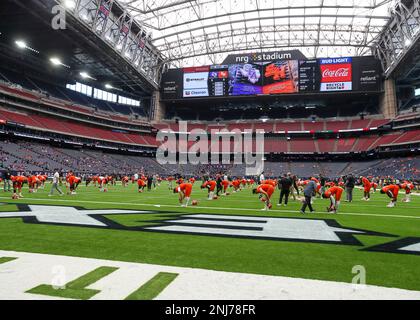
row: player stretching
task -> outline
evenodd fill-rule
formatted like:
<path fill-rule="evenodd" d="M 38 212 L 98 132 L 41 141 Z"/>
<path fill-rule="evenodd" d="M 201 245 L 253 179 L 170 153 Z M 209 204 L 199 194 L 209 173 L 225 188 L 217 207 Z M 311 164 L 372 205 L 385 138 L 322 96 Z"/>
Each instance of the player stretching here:
<path fill-rule="evenodd" d="M 179 201 L 182 207 L 187 207 L 189 204 L 191 196 L 193 185 L 190 183 L 183 183 L 179 185 L 179 186 L 175 188 L 173 192 L 179 194 Z M 186 202 L 184 206 L 183 201 L 186 200 Z"/>
<path fill-rule="evenodd" d="M 370 192 L 372 187 L 372 183 L 365 177 L 361 177 L 361 179 L 364 189 L 364 197 L 361 199 L 364 201 L 370 201 Z"/>
<path fill-rule="evenodd" d="M 331 202 L 329 207 L 327 209 L 328 212 L 333 213 L 337 213 L 340 203 L 343 191 L 342 187 L 334 186 L 325 191 L 322 196 L 325 199 L 330 199 Z"/>
<path fill-rule="evenodd" d="M 232 186 L 234 189 L 233 193 L 234 192 L 235 193 L 241 191 L 241 181 L 237 179 L 232 181 Z"/>
<path fill-rule="evenodd" d="M 401 188 L 405 190 L 406 195 L 404 199 L 401 201 L 406 202 L 411 202 L 411 198 L 410 200 L 412 190 L 414 189 L 414 184 L 408 181 L 405 181 L 401 186 Z"/>
<path fill-rule="evenodd" d="M 214 198 L 214 192 L 216 188 L 217 184 L 216 181 L 210 180 L 211 181 L 206 181 L 201 187 L 201 189 L 203 189 L 207 188 L 208 190 L 208 200 L 213 200 Z"/>
<path fill-rule="evenodd" d="M 253 189 L 253 194 L 257 194 L 261 195 L 258 197 L 263 201 L 265 202 L 265 206 L 263 210 L 262 208 L 262 211 L 267 211 L 272 208 L 272 205 L 270 201 L 271 197 L 275 190 L 275 187 L 270 184 L 264 184 L 259 186 L 255 189 Z"/>
<path fill-rule="evenodd" d="M 398 185 L 390 185 L 383 187 L 380 192 L 382 193 L 380 194 L 387 194 L 390 199 L 391 197 L 391 202 L 386 206 L 389 207 L 395 207 L 397 200 L 400 188 L 400 186 Z"/>
<path fill-rule="evenodd" d="M 223 194 L 221 195 L 225 196 L 229 194 L 228 193 L 227 191 L 229 186 L 230 186 L 230 182 L 228 180 L 224 180 L 221 182 L 223 189 Z"/>
<path fill-rule="evenodd" d="M 11 176 L 11 178 L 13 186 L 13 192 L 12 199 L 16 199 L 23 198 L 22 191 L 23 184 L 27 182 L 28 180 L 26 177 L 22 176 Z"/>
<path fill-rule="evenodd" d="M 138 192 L 140 193 L 144 192 L 144 190 L 147 184 L 146 183 L 141 177 L 140 180 L 139 178 L 137 182 L 138 186 Z"/>
<path fill-rule="evenodd" d="M 75 176 L 73 175 L 75 174 L 72 174 L 68 176 L 67 179 L 66 179 L 69 185 L 70 194 L 72 195 L 76 195 L 76 190 L 78 186 L 81 182 L 81 179 Z"/>

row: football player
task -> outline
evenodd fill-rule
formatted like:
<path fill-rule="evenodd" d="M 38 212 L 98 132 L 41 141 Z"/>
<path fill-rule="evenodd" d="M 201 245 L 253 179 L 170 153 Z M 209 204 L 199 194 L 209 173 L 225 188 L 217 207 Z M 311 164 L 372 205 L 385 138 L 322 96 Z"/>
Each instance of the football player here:
<path fill-rule="evenodd" d="M 271 197 L 275 190 L 274 186 L 270 184 L 263 184 L 256 187 L 258 188 L 253 189 L 253 194 L 259 194 L 259 197 L 261 201 L 265 202 L 265 207 L 261 210 L 263 211 L 267 211 L 272 208 L 272 205 L 270 201 Z"/>
<path fill-rule="evenodd" d="M 178 193 L 179 195 L 179 201 L 182 207 L 187 207 L 189 204 L 191 196 L 193 185 L 190 183 L 182 183 L 173 190 L 174 193 Z M 185 205 L 183 204 L 184 200 L 186 201 Z"/>
<path fill-rule="evenodd" d="M 330 205 L 327 209 L 328 212 L 333 213 L 337 213 L 338 210 L 340 205 L 342 195 L 344 190 L 340 187 L 336 186 L 334 186 L 325 191 L 322 196 L 325 199 L 330 199 Z"/>
<path fill-rule="evenodd" d="M 390 199 L 391 197 L 391 202 L 386 206 L 389 207 L 395 207 L 397 201 L 400 188 L 400 186 L 395 184 L 391 184 L 391 185 L 384 186 L 381 190 L 381 194 L 387 194 Z"/>

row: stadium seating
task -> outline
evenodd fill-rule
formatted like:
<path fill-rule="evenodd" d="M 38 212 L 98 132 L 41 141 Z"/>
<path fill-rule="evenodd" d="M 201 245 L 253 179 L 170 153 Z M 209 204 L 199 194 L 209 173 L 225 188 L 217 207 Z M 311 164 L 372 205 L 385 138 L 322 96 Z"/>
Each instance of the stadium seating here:
<path fill-rule="evenodd" d="M 12 112 L 4 109 L 0 109 L 0 118 L 4 117 L 5 120 L 12 121 L 18 123 L 44 131 L 51 131 L 52 127 L 54 132 L 95 139 L 122 143 L 149 146 L 156 146 L 156 140 L 151 136 L 144 136 L 144 138 L 137 134 L 129 133 L 115 132 L 98 127 L 68 120 L 64 120 L 57 118 L 34 114 L 25 114 L 16 112 Z"/>

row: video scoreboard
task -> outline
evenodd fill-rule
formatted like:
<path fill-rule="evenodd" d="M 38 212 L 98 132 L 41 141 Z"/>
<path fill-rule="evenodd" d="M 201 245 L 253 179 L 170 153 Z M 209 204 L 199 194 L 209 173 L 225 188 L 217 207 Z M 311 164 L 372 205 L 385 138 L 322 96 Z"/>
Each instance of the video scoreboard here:
<path fill-rule="evenodd" d="M 163 100 L 202 98 L 294 94 L 307 94 L 337 92 L 373 92 L 381 90 L 382 74 L 380 62 L 373 57 L 352 57 L 311 59 L 287 59 L 271 61 L 249 61 L 236 63 L 168 70 L 163 76 L 161 86 Z"/>

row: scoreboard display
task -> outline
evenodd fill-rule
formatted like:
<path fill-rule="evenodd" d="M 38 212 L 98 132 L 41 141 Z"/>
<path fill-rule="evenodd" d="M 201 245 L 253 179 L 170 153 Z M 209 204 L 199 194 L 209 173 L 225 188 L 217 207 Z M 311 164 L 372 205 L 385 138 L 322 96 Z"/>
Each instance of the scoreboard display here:
<path fill-rule="evenodd" d="M 304 93 L 309 92 L 314 93 L 312 92 L 317 92 L 320 90 L 318 73 L 319 65 L 318 60 L 308 60 L 304 61 L 299 61 L 299 92 Z"/>
<path fill-rule="evenodd" d="M 382 73 L 380 63 L 375 57 L 344 57 L 342 58 L 331 58 L 299 60 L 294 59 L 240 63 L 176 69 L 171 69 L 163 75 L 161 85 L 162 99 L 165 100 L 223 97 L 295 94 L 305 94 L 343 92 L 381 92 Z"/>

